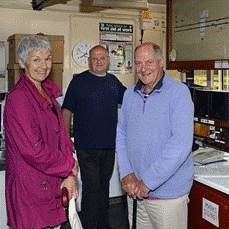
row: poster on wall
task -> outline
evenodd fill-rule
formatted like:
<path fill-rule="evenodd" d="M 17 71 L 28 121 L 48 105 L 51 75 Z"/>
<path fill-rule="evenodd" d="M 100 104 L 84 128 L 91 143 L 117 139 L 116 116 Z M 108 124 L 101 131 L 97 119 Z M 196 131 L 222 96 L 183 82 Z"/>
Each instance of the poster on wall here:
<path fill-rule="evenodd" d="M 110 58 L 110 66 L 109 70 L 110 72 L 119 73 L 123 72 L 124 73 L 132 73 L 133 59 L 133 25 L 127 24 L 122 24 L 104 23 L 100 23 L 100 43 L 106 47 L 109 52 Z"/>

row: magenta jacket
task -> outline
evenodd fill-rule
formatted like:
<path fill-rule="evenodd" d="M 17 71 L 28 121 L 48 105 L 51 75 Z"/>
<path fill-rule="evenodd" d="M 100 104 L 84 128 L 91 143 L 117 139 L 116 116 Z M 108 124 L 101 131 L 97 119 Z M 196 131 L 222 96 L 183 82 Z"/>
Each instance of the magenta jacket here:
<path fill-rule="evenodd" d="M 39 229 L 44 227 L 57 225 L 65 221 L 66 217 L 61 202 L 61 192 L 60 188 L 61 182 L 61 178 L 66 177 L 71 174 L 71 171 L 74 165 L 74 160 L 72 156 L 72 147 L 65 128 L 59 105 L 56 101 L 56 97 L 60 96 L 60 91 L 52 81 L 46 79 L 43 83 L 43 86 L 50 97 L 56 109 L 56 113 L 52 111 L 51 105 L 40 95 L 38 90 L 26 75 L 22 74 L 18 82 L 14 88 L 7 96 L 4 113 L 4 121 L 6 144 L 7 153 L 6 158 L 6 200 L 8 223 L 9 226 L 19 229 Z"/>

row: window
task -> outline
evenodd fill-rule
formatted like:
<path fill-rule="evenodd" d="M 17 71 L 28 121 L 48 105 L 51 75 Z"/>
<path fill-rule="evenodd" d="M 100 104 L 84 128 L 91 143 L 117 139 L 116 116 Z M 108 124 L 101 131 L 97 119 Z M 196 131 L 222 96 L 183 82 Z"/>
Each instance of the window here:
<path fill-rule="evenodd" d="M 207 87 L 207 71 L 205 70 L 194 70 L 194 84 L 196 84 L 202 86 Z"/>
<path fill-rule="evenodd" d="M 209 89 L 218 90 L 222 90 L 229 91 L 229 70 L 194 70 L 194 83 L 201 86 L 206 87 Z"/>

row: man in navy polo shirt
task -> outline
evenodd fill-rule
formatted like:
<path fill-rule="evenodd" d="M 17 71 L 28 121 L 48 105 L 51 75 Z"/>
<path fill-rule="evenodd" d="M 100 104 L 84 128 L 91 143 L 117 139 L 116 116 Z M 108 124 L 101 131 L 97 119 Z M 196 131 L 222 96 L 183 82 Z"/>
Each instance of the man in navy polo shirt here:
<path fill-rule="evenodd" d="M 66 127 L 69 131 L 71 120 L 73 113 L 73 123 L 74 143 L 81 171 L 82 185 L 82 202 L 81 206 L 82 214 L 82 222 L 84 229 L 110 228 L 108 219 L 109 197 L 109 183 L 113 170 L 115 155 L 115 144 L 118 109 L 118 104 L 121 104 L 124 92 L 126 88 L 122 84 L 114 75 L 107 73 L 110 61 L 109 55 L 107 49 L 102 46 L 98 45 L 90 49 L 88 61 L 89 70 L 85 71 L 78 75 L 73 77 L 68 87 L 62 107 L 62 111 Z"/>

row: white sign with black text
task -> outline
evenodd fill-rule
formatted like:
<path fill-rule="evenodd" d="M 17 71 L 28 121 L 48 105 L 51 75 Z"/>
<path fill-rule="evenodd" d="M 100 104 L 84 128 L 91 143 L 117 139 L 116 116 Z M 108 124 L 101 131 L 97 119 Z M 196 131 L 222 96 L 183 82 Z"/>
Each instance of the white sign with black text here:
<path fill-rule="evenodd" d="M 203 197 L 202 204 L 202 218 L 203 218 L 209 222 L 217 227 L 219 227 L 219 205 L 214 203 L 214 202 L 208 200 L 204 198 Z"/>

